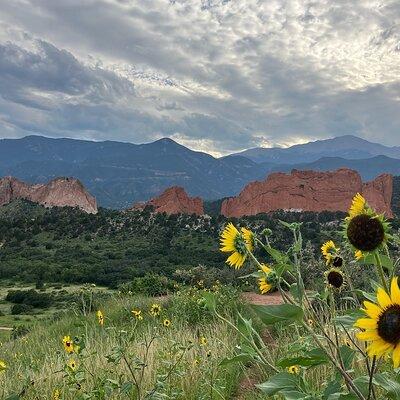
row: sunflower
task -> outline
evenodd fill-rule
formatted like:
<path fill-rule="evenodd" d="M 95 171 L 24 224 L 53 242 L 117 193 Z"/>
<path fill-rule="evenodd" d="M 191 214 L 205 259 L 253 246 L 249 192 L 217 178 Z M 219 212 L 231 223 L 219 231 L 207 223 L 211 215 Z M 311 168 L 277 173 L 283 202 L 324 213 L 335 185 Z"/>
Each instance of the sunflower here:
<path fill-rule="evenodd" d="M 74 352 L 74 344 L 70 336 L 64 336 L 63 341 L 64 348 L 67 353 L 70 354 Z"/>
<path fill-rule="evenodd" d="M 255 237 L 253 232 L 246 228 L 242 227 L 241 230 L 242 235 L 244 239 L 246 246 L 249 251 L 253 251 L 255 246 Z"/>
<path fill-rule="evenodd" d="M 97 315 L 99 325 L 102 326 L 104 325 L 104 316 L 101 310 L 98 310 L 96 313 L 96 317 Z"/>
<path fill-rule="evenodd" d="M 299 366 L 295 365 L 294 365 L 287 367 L 287 371 L 291 374 L 299 374 L 300 370 Z"/>
<path fill-rule="evenodd" d="M 161 312 L 161 305 L 155 303 L 153 304 L 152 305 L 150 309 L 150 314 L 155 317 L 159 316 Z"/>
<path fill-rule="evenodd" d="M 331 264 L 336 267 L 341 267 L 343 264 L 343 259 L 338 254 L 340 249 L 336 247 L 335 243 L 331 240 L 330 240 L 326 242 L 321 246 L 321 250 L 322 254 L 326 260 L 326 265 L 330 265 Z"/>
<path fill-rule="evenodd" d="M 0 361 L 0 374 L 5 372 L 7 368 L 7 365 L 5 361 L 1 360 Z"/>
<path fill-rule="evenodd" d="M 340 269 L 333 267 L 324 273 L 327 286 L 338 290 L 342 288 L 345 283 L 344 274 Z"/>
<path fill-rule="evenodd" d="M 393 360 L 394 368 L 400 367 L 400 289 L 398 285 L 398 278 L 394 277 L 391 282 L 390 295 L 381 286 L 377 290 L 377 304 L 368 301 L 364 301 L 364 311 L 369 318 L 359 318 L 353 326 L 363 329 L 363 331 L 357 334 L 358 339 L 365 341 L 370 342 L 367 348 L 368 355 L 371 357 L 375 356 L 380 357 L 391 354 Z"/>
<path fill-rule="evenodd" d="M 389 226 L 383 215 L 376 214 L 374 210 L 371 209 L 363 197 L 358 193 L 353 199 L 353 201 L 349 211 L 349 215 L 345 220 L 345 235 L 354 249 L 363 252 L 373 252 L 385 244 L 388 239 L 388 235 L 387 233 Z"/>
<path fill-rule="evenodd" d="M 71 371 L 75 371 L 77 367 L 77 365 L 76 361 L 72 358 L 68 361 L 67 367 L 68 365 L 68 367 Z"/>
<path fill-rule="evenodd" d="M 267 265 L 265 264 L 261 264 L 261 266 L 262 270 L 258 272 L 262 275 L 259 279 L 259 287 L 261 294 L 265 294 L 272 290 L 274 288 L 273 279 L 271 279 L 271 277 L 274 273 L 272 269 Z"/>
<path fill-rule="evenodd" d="M 168 328 L 169 327 L 171 326 L 171 321 L 168 319 L 164 319 L 163 324 L 163 326 Z"/>
<path fill-rule="evenodd" d="M 142 311 L 140 310 L 132 310 L 132 313 L 135 318 L 140 321 L 144 319 L 143 318 Z"/>
<path fill-rule="evenodd" d="M 207 340 L 203 335 L 201 338 L 200 336 L 199 343 L 201 346 L 206 346 L 207 344 Z"/>
<path fill-rule="evenodd" d="M 251 232 L 244 228 L 242 228 L 242 233 L 240 233 L 236 227 L 231 223 L 229 223 L 224 230 L 221 235 L 220 242 L 221 247 L 220 248 L 221 251 L 231 253 L 226 262 L 231 266 L 237 269 L 242 267 L 247 257 L 247 250 L 252 250 L 252 244 L 254 240 L 254 236 Z"/>
<path fill-rule="evenodd" d="M 206 357 L 209 358 L 213 355 L 212 354 L 211 350 L 208 350 L 206 353 Z"/>
<path fill-rule="evenodd" d="M 60 400 L 61 394 L 59 390 L 57 389 L 55 389 L 52 394 L 52 400 Z"/>

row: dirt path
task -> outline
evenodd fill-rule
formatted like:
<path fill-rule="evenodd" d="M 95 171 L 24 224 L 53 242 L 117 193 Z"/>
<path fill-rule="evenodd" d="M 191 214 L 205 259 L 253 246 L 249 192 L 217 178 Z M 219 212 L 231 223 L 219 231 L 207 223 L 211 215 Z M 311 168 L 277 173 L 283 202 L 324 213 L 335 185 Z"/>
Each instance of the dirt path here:
<path fill-rule="evenodd" d="M 6 327 L 0 327 L 0 330 L 7 331 L 12 331 L 13 329 L 14 328 Z"/>
<path fill-rule="evenodd" d="M 270 294 L 267 294 L 263 295 L 251 292 L 245 292 L 242 294 L 242 298 L 247 302 L 251 304 L 260 305 L 275 305 L 283 303 L 282 298 L 279 292 L 275 292 Z"/>

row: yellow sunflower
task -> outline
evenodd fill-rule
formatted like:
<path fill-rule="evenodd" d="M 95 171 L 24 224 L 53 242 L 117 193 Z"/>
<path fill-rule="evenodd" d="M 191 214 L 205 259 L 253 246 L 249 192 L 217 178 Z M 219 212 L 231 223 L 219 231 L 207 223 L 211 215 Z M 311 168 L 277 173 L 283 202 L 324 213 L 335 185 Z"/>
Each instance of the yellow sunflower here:
<path fill-rule="evenodd" d="M 71 371 L 75 371 L 77 368 L 77 364 L 75 360 L 76 359 L 71 358 L 68 362 L 67 367 L 68 365 L 68 367 Z"/>
<path fill-rule="evenodd" d="M 168 319 L 164 319 L 163 324 L 163 326 L 168 328 L 169 327 L 171 326 L 171 321 Z"/>
<path fill-rule="evenodd" d="M 383 246 L 389 237 L 388 234 L 389 225 L 383 215 L 379 215 L 371 208 L 363 197 L 358 193 L 353 199 L 352 204 L 349 210 L 349 215 L 345 220 L 345 235 L 354 249 L 364 253 L 372 252 Z"/>
<path fill-rule="evenodd" d="M 255 246 L 255 237 L 253 232 L 246 228 L 242 227 L 241 230 L 242 235 L 244 239 L 245 243 L 246 246 L 249 251 L 253 251 Z"/>
<path fill-rule="evenodd" d="M 265 294 L 273 289 L 274 285 L 268 280 L 268 275 L 273 271 L 270 267 L 265 264 L 261 264 L 262 272 L 264 272 L 264 276 L 260 277 L 259 280 L 259 287 L 261 294 Z"/>
<path fill-rule="evenodd" d="M 132 313 L 135 318 L 140 321 L 144 319 L 143 318 L 142 311 L 140 310 L 132 310 Z"/>
<path fill-rule="evenodd" d="M 104 316 L 101 310 L 98 310 L 96 313 L 96 317 L 97 315 L 99 325 L 102 326 L 104 325 Z"/>
<path fill-rule="evenodd" d="M 251 239 L 252 233 L 244 228 L 242 228 L 242 233 L 240 233 L 236 227 L 231 223 L 229 223 L 221 234 L 220 243 L 221 246 L 220 249 L 223 252 L 231 253 L 226 262 L 231 266 L 237 269 L 242 267 L 247 257 L 247 249 L 251 250 L 252 248 L 251 242 L 255 238 Z M 242 235 L 244 234 L 246 238 Z"/>
<path fill-rule="evenodd" d="M 391 282 L 390 295 L 380 286 L 377 291 L 377 304 L 368 301 L 364 301 L 364 311 L 368 318 L 361 318 L 357 320 L 354 326 L 362 329 L 364 331 L 357 333 L 357 338 L 364 341 L 370 342 L 367 348 L 368 355 L 371 357 L 375 356 L 380 357 L 391 354 L 393 361 L 394 368 L 400 367 L 400 289 L 398 285 L 398 278 L 394 277 Z"/>
<path fill-rule="evenodd" d="M 6 371 L 7 367 L 7 365 L 5 361 L 1 360 L 0 361 L 0 374 Z"/>
<path fill-rule="evenodd" d="M 199 342 L 201 346 L 203 346 L 207 345 L 207 340 L 203 335 L 201 338 L 200 336 Z"/>
<path fill-rule="evenodd" d="M 60 400 L 61 394 L 59 390 L 57 389 L 56 388 L 53 392 L 52 396 L 52 400 Z"/>
<path fill-rule="evenodd" d="M 150 309 L 150 314 L 155 317 L 159 316 L 161 312 L 161 305 L 160 305 L 156 303 L 152 304 L 152 305 Z"/>
<path fill-rule="evenodd" d="M 332 240 L 330 240 L 326 242 L 321 246 L 321 251 L 323 256 L 325 257 L 327 261 L 330 261 L 334 254 L 336 254 L 338 251 L 335 244 Z"/>
<path fill-rule="evenodd" d="M 67 353 L 70 354 L 74 352 L 74 345 L 73 341 L 70 336 L 64 336 L 63 341 L 64 348 Z"/>
<path fill-rule="evenodd" d="M 287 367 L 287 371 L 291 374 L 299 374 L 300 370 L 299 366 L 295 365 L 294 365 Z"/>

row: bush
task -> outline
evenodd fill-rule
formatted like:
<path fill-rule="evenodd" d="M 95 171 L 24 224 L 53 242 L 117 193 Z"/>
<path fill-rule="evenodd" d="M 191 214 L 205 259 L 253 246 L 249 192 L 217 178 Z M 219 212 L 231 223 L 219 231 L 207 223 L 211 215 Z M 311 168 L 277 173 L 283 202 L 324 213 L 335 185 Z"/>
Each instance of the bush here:
<path fill-rule="evenodd" d="M 130 283 L 122 284 L 119 288 L 120 291 L 125 294 L 129 292 L 133 294 L 138 294 L 150 296 L 159 296 L 167 294 L 175 291 L 177 287 L 177 283 L 175 281 L 163 276 L 156 274 L 147 274 L 143 277 L 136 278 Z"/>
<path fill-rule="evenodd" d="M 53 304 L 53 298 L 51 294 L 45 293 L 40 293 L 35 290 L 31 289 L 32 290 L 13 290 L 8 292 L 4 300 L 17 304 L 21 304 L 28 305 L 33 307 L 42 308 L 47 308 Z"/>
<path fill-rule="evenodd" d="M 13 315 L 28 314 L 32 312 L 33 308 L 31 305 L 21 304 L 14 304 L 11 308 L 11 314 Z"/>

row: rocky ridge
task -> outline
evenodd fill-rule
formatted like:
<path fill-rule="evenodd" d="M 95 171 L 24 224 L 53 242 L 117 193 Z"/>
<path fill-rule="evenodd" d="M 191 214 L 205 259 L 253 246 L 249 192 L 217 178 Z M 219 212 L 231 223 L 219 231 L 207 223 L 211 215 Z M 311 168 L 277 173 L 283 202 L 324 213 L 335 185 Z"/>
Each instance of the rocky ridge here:
<path fill-rule="evenodd" d="M 56 178 L 45 184 L 37 184 L 31 185 L 10 176 L 8 176 L 0 179 L 0 206 L 17 199 L 24 199 L 41 204 L 46 207 L 51 207 L 55 206 L 64 207 L 64 206 L 77 207 L 86 212 L 92 214 L 97 213 L 97 206 L 96 199 L 88 193 L 80 181 L 74 178 Z"/>
<path fill-rule="evenodd" d="M 164 212 L 168 214 L 193 214 L 200 215 L 204 214 L 203 200 L 198 197 L 189 197 L 183 188 L 178 186 L 174 186 L 165 190 L 161 195 L 146 202 L 137 203 L 129 210 L 141 210 L 148 206 L 153 207 L 155 213 L 160 213 Z"/>
<path fill-rule="evenodd" d="M 240 217 L 246 215 L 254 215 L 279 210 L 302 211 L 312 211 L 316 212 L 327 211 L 347 211 L 354 195 L 358 192 L 363 194 L 371 206 L 388 217 L 392 217 L 391 203 L 393 187 L 393 177 L 388 174 L 381 175 L 371 182 L 363 183 L 359 173 L 353 170 L 344 168 L 331 172 L 301 171 L 293 170 L 290 174 L 282 173 L 272 173 L 263 181 L 252 182 L 245 186 L 238 196 L 224 200 L 221 207 L 221 214 L 227 217 Z"/>

